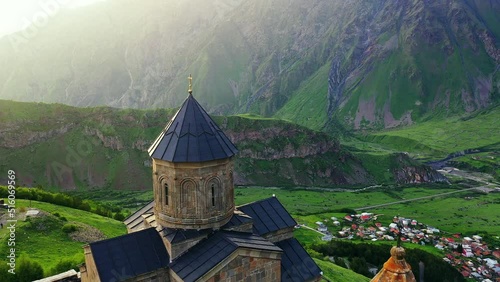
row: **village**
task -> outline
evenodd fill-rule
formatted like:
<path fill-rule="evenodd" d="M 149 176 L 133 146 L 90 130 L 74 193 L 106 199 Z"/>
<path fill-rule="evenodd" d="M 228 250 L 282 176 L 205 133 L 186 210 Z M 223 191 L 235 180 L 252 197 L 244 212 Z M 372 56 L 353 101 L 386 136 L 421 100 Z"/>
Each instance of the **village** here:
<path fill-rule="evenodd" d="M 454 267 L 466 278 L 472 279 L 473 281 L 492 282 L 500 282 L 500 249 L 491 250 L 480 235 L 473 235 L 470 237 L 464 237 L 460 234 L 448 234 L 434 227 L 429 226 L 414 219 L 406 218 L 395 216 L 389 224 L 385 226 L 377 220 L 380 215 L 369 213 L 361 213 L 348 215 L 341 219 L 334 217 L 316 222 L 315 230 L 322 235 L 321 241 L 329 241 L 336 239 L 354 240 L 358 239 L 376 241 L 384 240 L 391 241 L 400 240 L 407 243 L 433 246 L 443 252 L 443 259 Z M 309 228 L 304 225 L 300 225 L 296 228 L 304 227 Z M 327 222 L 332 227 L 328 227 Z"/>

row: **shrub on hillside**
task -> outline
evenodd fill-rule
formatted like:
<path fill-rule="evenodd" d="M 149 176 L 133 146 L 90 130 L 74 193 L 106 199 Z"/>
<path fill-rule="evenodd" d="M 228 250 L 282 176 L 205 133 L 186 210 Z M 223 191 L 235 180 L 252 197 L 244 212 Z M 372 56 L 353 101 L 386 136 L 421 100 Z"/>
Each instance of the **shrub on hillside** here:
<path fill-rule="evenodd" d="M 70 233 L 78 230 L 78 226 L 74 224 L 69 223 L 65 224 L 62 228 L 62 231 L 66 233 Z"/>
<path fill-rule="evenodd" d="M 355 214 L 357 213 L 354 209 L 348 208 L 342 208 L 338 210 L 341 213 L 351 214 Z"/>
<path fill-rule="evenodd" d="M 82 262 L 77 262 L 76 260 L 70 259 L 61 259 L 56 265 L 56 266 L 50 269 L 48 273 L 49 276 L 55 275 L 73 269 L 77 271 L 79 271 L 78 265 Z"/>

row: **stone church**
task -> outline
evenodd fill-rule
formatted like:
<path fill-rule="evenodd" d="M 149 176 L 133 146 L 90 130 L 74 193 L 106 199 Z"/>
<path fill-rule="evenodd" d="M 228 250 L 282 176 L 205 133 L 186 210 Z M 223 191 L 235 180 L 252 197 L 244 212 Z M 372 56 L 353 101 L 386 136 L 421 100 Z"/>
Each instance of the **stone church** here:
<path fill-rule="evenodd" d="M 154 200 L 125 220 L 128 231 L 126 235 L 89 244 L 84 247 L 85 264 L 80 267 L 82 281 L 100 282 L 127 281 L 320 281 L 322 272 L 301 245 L 292 235 L 296 223 L 276 197 L 266 199 L 236 207 L 234 203 L 233 159 L 237 151 L 235 146 L 211 118 L 193 96 L 190 83 L 188 96 L 180 108 L 148 150 L 152 160 Z"/>

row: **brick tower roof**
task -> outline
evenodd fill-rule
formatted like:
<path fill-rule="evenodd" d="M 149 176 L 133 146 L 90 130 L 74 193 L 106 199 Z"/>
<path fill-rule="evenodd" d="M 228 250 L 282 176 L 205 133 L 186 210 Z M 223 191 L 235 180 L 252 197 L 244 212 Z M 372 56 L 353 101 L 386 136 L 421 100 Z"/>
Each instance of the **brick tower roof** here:
<path fill-rule="evenodd" d="M 180 108 L 151 146 L 148 151 L 150 156 L 153 158 L 171 162 L 202 162 L 228 158 L 236 154 L 237 150 L 235 146 L 211 118 L 202 107 L 190 93 Z"/>

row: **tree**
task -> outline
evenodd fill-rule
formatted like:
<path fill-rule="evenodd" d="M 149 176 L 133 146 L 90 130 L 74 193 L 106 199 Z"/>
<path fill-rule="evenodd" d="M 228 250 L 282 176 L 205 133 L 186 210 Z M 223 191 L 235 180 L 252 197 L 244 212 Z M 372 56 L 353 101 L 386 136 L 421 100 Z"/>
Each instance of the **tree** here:
<path fill-rule="evenodd" d="M 125 217 L 121 212 L 117 212 L 114 216 L 113 218 L 116 220 L 121 221 L 122 221 L 126 218 Z"/>
<path fill-rule="evenodd" d="M 15 273 L 16 279 L 14 280 L 21 282 L 28 282 L 36 280 L 43 278 L 43 269 L 41 265 L 37 262 L 32 260 L 27 256 L 23 256 L 18 259 L 16 266 L 16 275 Z"/>
<path fill-rule="evenodd" d="M 341 267 L 346 268 L 348 268 L 345 262 L 345 259 L 341 257 L 335 257 L 334 261 L 336 262 L 334 263 Z"/>
<path fill-rule="evenodd" d="M 49 275 L 55 275 L 73 269 L 77 271 L 78 271 L 78 267 L 77 266 L 79 263 L 70 259 L 62 259 L 57 263 L 55 267 L 54 267 L 49 271 Z"/>
<path fill-rule="evenodd" d="M 361 257 L 354 257 L 351 261 L 350 266 L 351 270 L 352 270 L 357 273 L 361 274 L 368 277 L 370 274 L 365 258 Z"/>

